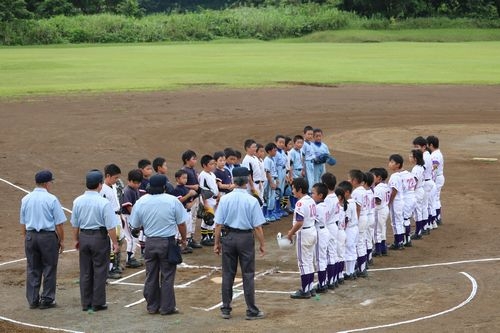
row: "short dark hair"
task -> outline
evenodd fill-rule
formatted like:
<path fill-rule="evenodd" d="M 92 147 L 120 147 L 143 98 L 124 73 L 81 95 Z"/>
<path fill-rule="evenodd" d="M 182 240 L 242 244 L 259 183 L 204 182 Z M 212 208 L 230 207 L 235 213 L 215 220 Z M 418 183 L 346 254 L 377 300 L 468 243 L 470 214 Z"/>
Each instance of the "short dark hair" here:
<path fill-rule="evenodd" d="M 361 184 L 365 180 L 364 178 L 364 174 L 361 170 L 357 169 L 353 169 L 349 171 L 349 174 L 350 178 L 355 180 L 359 183 Z"/>
<path fill-rule="evenodd" d="M 183 152 L 181 156 L 182 162 L 184 164 L 191 159 L 197 156 L 195 152 L 191 150 L 186 150 L 188 151 Z"/>
<path fill-rule="evenodd" d="M 373 173 L 369 172 L 365 172 L 364 174 L 365 184 L 369 187 L 371 187 L 374 181 L 374 177 Z"/>
<path fill-rule="evenodd" d="M 323 131 L 319 128 L 317 128 L 313 130 L 313 134 L 319 133 L 323 133 Z"/>
<path fill-rule="evenodd" d="M 130 171 L 129 170 L 128 177 L 128 181 L 139 182 L 141 182 L 143 179 L 143 175 L 141 170 L 139 169 L 134 169 Z"/>
<path fill-rule="evenodd" d="M 304 141 L 304 137 L 301 135 L 295 135 L 293 139 L 294 144 L 295 143 L 299 140 L 300 140 Z"/>
<path fill-rule="evenodd" d="M 424 137 L 420 136 L 416 137 L 413 141 L 413 145 L 423 146 L 427 146 L 427 141 Z"/>
<path fill-rule="evenodd" d="M 263 144 L 257 143 L 257 151 L 262 148 L 264 148 Z"/>
<path fill-rule="evenodd" d="M 268 153 L 274 149 L 277 149 L 277 147 L 275 143 L 268 143 L 267 145 L 266 143 L 265 149 L 266 153 Z"/>
<path fill-rule="evenodd" d="M 214 153 L 213 158 L 213 159 L 217 161 L 219 158 L 223 157 L 225 158 L 226 156 L 224 152 L 225 151 L 218 151 Z"/>
<path fill-rule="evenodd" d="M 326 185 L 328 189 L 328 190 L 332 191 L 335 189 L 336 183 L 337 182 L 336 179 L 335 175 L 329 172 L 325 172 L 321 177 L 321 179 L 322 183 Z"/>
<path fill-rule="evenodd" d="M 230 148 L 225 148 L 224 151 L 225 157 L 227 158 L 231 156 L 235 156 L 236 158 L 236 153 L 234 149 Z"/>
<path fill-rule="evenodd" d="M 158 168 L 162 166 L 166 161 L 166 159 L 162 157 L 158 157 L 154 159 L 152 164 L 153 168 L 156 172 L 158 172 Z"/>
<path fill-rule="evenodd" d="M 245 140 L 244 144 L 244 148 L 245 150 L 249 148 L 254 144 L 256 143 L 256 141 L 252 139 L 249 139 Z"/>
<path fill-rule="evenodd" d="M 313 185 L 313 188 L 316 189 L 317 194 L 321 195 L 323 200 L 325 199 L 328 194 L 328 190 L 327 186 L 323 183 L 317 183 Z"/>
<path fill-rule="evenodd" d="M 432 145 L 434 148 L 438 149 L 439 147 L 439 141 L 438 137 L 431 135 L 432 136 L 428 136 L 426 140 L 428 145 Z"/>
<path fill-rule="evenodd" d="M 388 177 L 388 172 L 385 168 L 381 167 L 382 168 L 379 168 L 381 175 L 382 180 L 385 181 Z"/>
<path fill-rule="evenodd" d="M 214 159 L 213 156 L 207 154 L 202 156 L 200 162 L 202 167 L 207 166 L 210 161 Z"/>
<path fill-rule="evenodd" d="M 147 159 L 143 159 L 139 160 L 138 164 L 138 168 L 140 169 L 144 169 L 146 166 L 151 165 L 151 161 Z"/>
<path fill-rule="evenodd" d="M 391 161 L 391 160 L 400 165 L 400 168 L 404 167 L 403 166 L 404 160 L 402 156 L 398 154 L 394 154 L 389 157 L 389 161 Z"/>
<path fill-rule="evenodd" d="M 343 181 L 338 184 L 338 188 L 340 188 L 345 192 L 347 192 L 352 193 L 353 189 L 353 187 L 351 183 L 347 181 Z"/>
<path fill-rule="evenodd" d="M 236 155 L 237 159 L 241 159 L 242 155 L 242 153 L 238 150 L 233 151 L 235 152 L 235 157 Z"/>
<path fill-rule="evenodd" d="M 293 179 L 292 184 L 296 191 L 298 191 L 300 190 L 302 194 L 307 194 L 308 192 L 309 186 L 307 181 L 305 178 L 299 177 L 301 178 L 297 178 Z"/>
<path fill-rule="evenodd" d="M 175 172 L 174 176 L 175 178 L 179 178 L 183 175 L 186 174 L 187 176 L 188 172 L 183 169 L 179 169 L 179 170 Z"/>
<path fill-rule="evenodd" d="M 105 177 L 107 175 L 114 176 L 122 173 L 119 167 L 115 164 L 109 164 L 104 167 L 104 173 Z"/>
<path fill-rule="evenodd" d="M 307 131 L 314 131 L 313 127 L 309 125 L 308 125 L 304 127 L 303 131 L 304 135 Z"/>
<path fill-rule="evenodd" d="M 279 139 L 283 139 L 286 140 L 285 136 L 280 134 L 279 134 L 275 136 L 275 141 L 276 143 Z"/>
<path fill-rule="evenodd" d="M 288 136 L 286 136 L 285 139 L 285 145 L 288 145 L 292 140 L 292 138 Z"/>

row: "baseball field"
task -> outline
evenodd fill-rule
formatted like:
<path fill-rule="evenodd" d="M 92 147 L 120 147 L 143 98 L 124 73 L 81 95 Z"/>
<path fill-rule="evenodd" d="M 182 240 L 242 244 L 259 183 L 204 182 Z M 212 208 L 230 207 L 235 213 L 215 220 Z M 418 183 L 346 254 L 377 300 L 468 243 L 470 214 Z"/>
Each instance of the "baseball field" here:
<path fill-rule="evenodd" d="M 0 254 L 0 332 L 17 332 L 321 332 L 499 332 L 500 280 L 499 204 L 500 188 L 500 42 L 440 43 L 410 43 L 406 42 L 343 44 L 325 43 L 233 42 L 126 45 L 97 45 L 0 48 L 0 112 L 1 120 L 0 229 L 3 239 Z M 275 239 L 277 232 L 286 232 L 292 224 L 289 217 L 265 227 L 267 255 L 256 260 L 257 303 L 268 317 L 256 322 L 244 321 L 245 305 L 240 284 L 236 283 L 232 320 L 223 320 L 219 316 L 221 261 L 208 247 L 185 256 L 176 276 L 176 298 L 181 314 L 173 316 L 150 316 L 142 299 L 143 269 L 126 269 L 122 280 L 110 280 L 107 289 L 108 311 L 93 313 L 81 312 L 78 281 L 78 254 L 72 250 L 71 225 L 66 223 L 66 252 L 60 256 L 56 309 L 29 311 L 25 296 L 25 275 L 24 244 L 18 217 L 21 198 L 33 187 L 34 172 L 47 167 L 55 174 L 54 192 L 69 211 L 74 198 L 83 193 L 85 172 L 112 162 L 120 166 L 124 175 L 142 158 L 167 157 L 170 179 L 181 165 L 180 154 L 190 148 L 200 156 L 229 146 L 243 150 L 243 141 L 251 137 L 264 144 L 273 140 L 276 134 L 299 135 L 306 124 L 321 128 L 338 165 L 327 168 L 343 181 L 349 170 L 386 166 L 389 154 L 398 153 L 407 158 L 414 136 L 437 135 L 445 158 L 445 185 L 442 192 L 443 224 L 412 247 L 375 260 L 367 278 L 347 282 L 338 289 L 310 300 L 293 300 L 287 295 L 299 287 L 299 277 L 294 250 L 279 250 Z"/>

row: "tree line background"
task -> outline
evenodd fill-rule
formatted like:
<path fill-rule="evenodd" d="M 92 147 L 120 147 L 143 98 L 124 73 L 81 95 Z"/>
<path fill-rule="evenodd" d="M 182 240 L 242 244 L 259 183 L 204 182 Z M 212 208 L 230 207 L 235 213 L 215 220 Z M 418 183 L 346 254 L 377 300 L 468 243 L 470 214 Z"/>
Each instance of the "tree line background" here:
<path fill-rule="evenodd" d="M 68 16 L 100 14 L 107 13 L 138 17 L 158 13 L 168 13 L 197 12 L 205 9 L 220 10 L 229 8 L 244 7 L 291 6 L 306 3 L 314 3 L 322 5 L 334 6 L 338 9 L 355 13 L 361 16 L 370 17 L 402 19 L 409 18 L 443 16 L 452 18 L 463 17 L 487 19 L 498 18 L 500 14 L 500 0 L 307 0 L 184 0 L 180 1 L 170 0 L 0 0 L 0 21 L 6 22 L 18 19 L 37 19 L 48 18 L 60 15 Z"/>

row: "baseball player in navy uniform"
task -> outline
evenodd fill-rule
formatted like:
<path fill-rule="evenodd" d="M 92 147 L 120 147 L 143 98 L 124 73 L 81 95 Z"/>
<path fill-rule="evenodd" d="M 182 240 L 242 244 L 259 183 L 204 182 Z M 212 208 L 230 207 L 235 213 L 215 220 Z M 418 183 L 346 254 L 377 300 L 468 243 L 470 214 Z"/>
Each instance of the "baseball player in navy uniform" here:
<path fill-rule="evenodd" d="M 57 197 L 50 193 L 53 185 L 53 174 L 48 170 L 43 170 L 36 173 L 35 178 L 36 188 L 31 192 L 22 198 L 20 212 L 20 222 L 23 226 L 22 230 L 25 241 L 25 250 L 27 262 L 26 297 L 31 309 L 37 308 L 44 309 L 55 307 L 56 281 L 57 273 L 58 255 L 64 250 L 64 234 L 63 223 L 67 220 Z M 43 281 L 43 289 L 40 296 L 40 287 Z"/>
<path fill-rule="evenodd" d="M 293 195 L 298 199 L 293 216 L 292 227 L 287 233 L 287 237 L 291 242 L 296 234 L 297 260 L 301 278 L 301 288 L 289 296 L 294 299 L 306 299 L 311 297 L 311 292 L 314 280 L 314 252 L 317 240 L 317 232 L 315 227 L 316 211 L 316 204 L 312 198 L 308 195 L 309 186 L 306 179 L 302 178 L 293 179 L 292 188 Z"/>
<path fill-rule="evenodd" d="M 238 262 L 239 260 L 242 273 L 244 294 L 247 307 L 246 314 L 246 320 L 262 319 L 266 315 L 255 305 L 255 289 L 254 285 L 255 265 L 255 236 L 259 243 L 259 250 L 262 257 L 265 253 L 264 236 L 262 226 L 265 222 L 258 200 L 247 193 L 246 186 L 250 171 L 244 167 L 235 167 L 232 173 L 236 187 L 232 192 L 222 197 L 215 215 L 215 237 L 214 252 L 218 255 L 222 254 L 222 284 L 221 289 L 222 299 L 221 316 L 225 319 L 231 318 L 234 279 L 236 274 Z"/>
<path fill-rule="evenodd" d="M 109 201 L 99 195 L 103 182 L 103 174 L 97 170 L 92 170 L 86 174 L 86 186 L 88 190 L 85 193 L 74 200 L 71 221 L 75 243 L 75 247 L 79 252 L 80 280 L 80 289 L 82 309 L 85 311 L 89 310 L 98 311 L 107 309 L 106 298 L 106 281 L 108 274 L 110 246 L 110 240 L 113 246 L 113 250 L 116 254 L 119 250 L 116 232 L 116 226 L 119 223 Z"/>

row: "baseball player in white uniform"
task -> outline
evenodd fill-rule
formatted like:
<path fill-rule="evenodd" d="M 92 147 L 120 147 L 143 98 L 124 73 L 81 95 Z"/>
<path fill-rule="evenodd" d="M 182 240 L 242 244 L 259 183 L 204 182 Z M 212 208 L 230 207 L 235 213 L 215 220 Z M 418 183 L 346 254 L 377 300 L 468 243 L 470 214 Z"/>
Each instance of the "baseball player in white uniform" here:
<path fill-rule="evenodd" d="M 427 194 L 424 189 L 425 179 L 424 174 L 425 170 L 424 167 L 425 163 L 423 159 L 423 155 L 421 151 L 417 149 L 413 149 L 410 154 L 409 157 L 410 162 L 414 164 L 411 172 L 416 182 L 415 191 L 416 205 L 414 213 L 415 225 L 415 231 L 411 238 L 413 240 L 420 239 L 422 238 L 421 234 L 428 215 L 423 213 L 427 211 L 427 207 L 426 200 Z"/>
<path fill-rule="evenodd" d="M 358 242 L 359 233 L 358 224 L 357 205 L 354 199 L 350 198 L 353 191 L 353 187 L 351 183 L 347 181 L 343 181 L 337 186 L 344 191 L 345 199 L 347 202 L 347 206 L 344 211 L 345 215 L 345 232 L 346 236 L 345 247 L 345 274 L 344 279 L 351 280 L 356 278 L 355 267 L 358 256 L 356 246 Z M 339 231 L 341 223 L 339 220 Z"/>
<path fill-rule="evenodd" d="M 337 286 L 344 283 L 344 276 L 346 252 L 346 242 L 347 238 L 346 231 L 346 225 L 347 221 L 346 216 L 346 212 L 348 209 L 348 203 L 346 199 L 344 190 L 339 187 L 335 189 L 335 193 L 339 202 L 338 203 L 338 222 L 337 245 L 337 254 L 338 260 L 336 264 L 335 275 L 337 283 L 334 285 Z"/>
<path fill-rule="evenodd" d="M 213 196 L 208 198 L 202 198 L 200 203 L 205 207 L 205 211 L 212 213 L 212 218 L 215 214 L 215 210 L 217 205 L 219 195 L 219 191 L 214 171 L 216 167 L 216 163 L 214 159 L 211 155 L 203 155 L 200 162 L 203 169 L 198 176 L 198 180 L 201 188 L 209 190 L 213 193 Z M 209 221 L 203 218 L 201 223 L 202 245 L 206 246 L 212 244 L 213 246 L 214 238 L 214 223 L 213 219 Z"/>
<path fill-rule="evenodd" d="M 389 248 L 393 250 L 400 250 L 404 249 L 404 199 L 403 195 L 404 191 L 403 186 L 403 181 L 401 175 L 403 160 L 402 156 L 398 154 L 390 155 L 388 168 L 393 172 L 389 180 L 389 186 L 391 189 L 391 194 L 389 204 L 392 225 L 394 237 L 394 242 Z"/>
<path fill-rule="evenodd" d="M 296 234 L 296 242 L 297 258 L 301 279 L 301 288 L 289 296 L 294 299 L 306 299 L 311 297 L 311 292 L 314 280 L 314 252 L 317 240 L 317 232 L 315 227 L 316 213 L 316 204 L 312 198 L 307 194 L 309 187 L 307 181 L 303 178 L 298 178 L 293 180 L 292 185 L 292 189 L 293 195 L 299 199 L 296 204 L 293 216 L 292 227 L 288 232 L 287 237 L 291 241 Z"/>
<path fill-rule="evenodd" d="M 259 188 L 258 184 L 255 184 L 254 181 L 257 171 L 257 176 L 260 171 L 260 167 L 258 159 L 256 155 L 257 149 L 257 143 L 252 139 L 248 139 L 244 142 L 244 146 L 246 154 L 242 161 L 241 166 L 246 168 L 250 170 L 250 174 L 249 181 L 247 188 L 250 194 L 259 196 L 260 198 Z"/>
<path fill-rule="evenodd" d="M 386 181 L 388 174 L 385 168 L 374 168 L 370 170 L 374 176 L 374 195 L 376 207 L 375 208 L 375 229 L 374 233 L 375 239 L 375 247 L 374 256 L 387 256 L 386 233 L 386 224 L 389 217 L 389 206 L 388 206 L 391 194 L 391 190 L 385 181 Z"/>
<path fill-rule="evenodd" d="M 442 154 L 439 148 L 439 139 L 435 136 L 428 136 L 427 139 L 428 148 L 429 148 L 431 152 L 431 157 L 433 174 L 433 179 L 436 185 L 436 191 L 434 207 L 436 211 L 435 215 L 435 219 L 433 223 L 433 227 L 437 229 L 437 225 L 442 223 L 441 218 L 441 199 L 440 201 L 442 187 L 443 187 L 445 182 L 444 171 L 444 159 Z"/>
<path fill-rule="evenodd" d="M 427 208 L 424 212 L 424 220 L 426 221 L 424 225 L 422 234 L 429 234 L 432 227 L 433 222 L 434 218 L 433 216 L 434 212 L 434 198 L 436 194 L 436 186 L 434 181 L 432 178 L 432 160 L 429 152 L 427 149 L 427 140 L 421 136 L 413 139 L 414 148 L 418 149 L 423 152 L 424 166 L 424 190 L 427 194 L 423 204 Z"/>
<path fill-rule="evenodd" d="M 340 209 L 338 197 L 335 193 L 336 177 L 329 172 L 322 175 L 321 180 L 323 184 L 327 187 L 328 192 L 324 202 L 327 212 L 327 216 L 326 227 L 331 237 L 327 249 L 327 285 L 328 289 L 334 289 L 337 284 L 338 287 L 338 278 L 339 260 L 337 238 L 338 240 L 339 229 L 338 225 L 339 221 L 339 213 Z"/>
<path fill-rule="evenodd" d="M 331 213 L 328 206 L 326 205 L 325 200 L 328 194 L 328 189 L 324 183 L 317 183 L 313 185 L 311 197 L 316 203 L 316 221 L 315 225 L 317 233 L 317 241 L 315 251 L 316 265 L 318 277 L 318 284 L 316 290 L 317 293 L 326 293 L 328 289 L 327 282 L 328 247 L 333 237 L 327 229 L 327 222 L 329 222 Z"/>
<path fill-rule="evenodd" d="M 374 181 L 374 177 L 372 173 L 366 172 L 364 175 L 365 182 L 364 187 L 368 198 L 369 206 L 367 216 L 367 223 L 368 223 L 366 236 L 367 258 L 367 264 L 373 264 L 373 260 L 372 258 L 374 241 L 375 219 L 375 199 L 374 192 L 372 186 Z"/>
<path fill-rule="evenodd" d="M 367 243 L 368 221 L 368 213 L 370 206 L 369 198 L 364 187 L 364 174 L 362 171 L 354 169 L 349 172 L 349 180 L 353 186 L 354 189 L 351 194 L 352 198 L 356 204 L 356 209 L 358 220 L 358 229 L 359 233 L 356 246 L 357 254 L 357 262 L 358 276 L 367 277 L 366 263 L 367 259 Z"/>
<path fill-rule="evenodd" d="M 404 238 L 404 246 L 408 247 L 412 247 L 410 236 L 411 226 L 410 228 L 411 223 L 410 220 L 413 215 L 416 208 L 416 194 L 415 196 L 416 181 L 414 175 L 410 172 L 406 170 L 401 170 L 400 174 L 403 184 L 403 192 L 404 204 L 403 217 L 404 221 L 403 224 L 405 229 Z"/>

